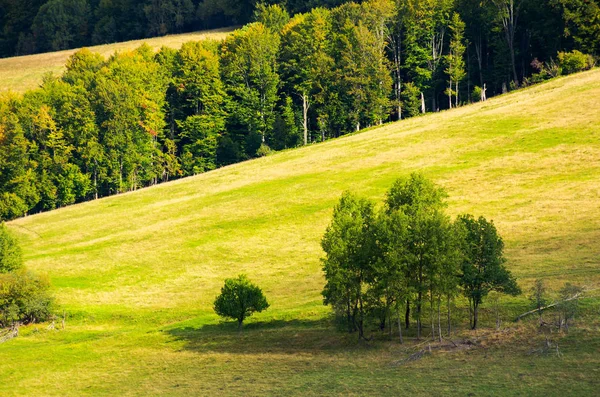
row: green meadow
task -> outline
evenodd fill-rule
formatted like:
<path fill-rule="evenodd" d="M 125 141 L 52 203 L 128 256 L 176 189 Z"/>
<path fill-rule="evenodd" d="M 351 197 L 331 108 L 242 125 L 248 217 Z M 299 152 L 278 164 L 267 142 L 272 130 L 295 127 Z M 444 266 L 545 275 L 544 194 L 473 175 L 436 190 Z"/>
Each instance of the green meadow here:
<path fill-rule="evenodd" d="M 388 395 L 592 395 L 600 391 L 600 298 L 600 189 L 600 70 L 596 69 L 453 110 L 389 124 L 339 139 L 279 153 L 155 187 L 19 219 L 8 224 L 21 240 L 28 269 L 50 276 L 59 311 L 67 316 L 64 330 L 58 318 L 55 330 L 42 323 L 21 328 L 19 337 L 0 345 L 0 395 Z M 420 360 L 406 362 L 406 358 L 428 345 L 409 336 L 404 346 L 372 331 L 374 341 L 357 343 L 356 336 L 337 331 L 322 300 L 321 239 L 340 194 L 347 189 L 380 202 L 394 179 L 418 170 L 445 188 L 449 194 L 448 210 L 453 216 L 466 212 L 493 219 L 506 244 L 507 265 L 526 292 L 537 278 L 544 278 L 550 290 L 557 291 L 568 281 L 588 288 L 576 325 L 565 335 L 539 333 L 534 319 L 516 324 L 511 319 L 530 308 L 526 296 L 500 299 L 503 326 L 497 331 L 491 301 L 483 305 L 483 330 L 467 331 L 466 302 L 457 301 L 454 341 L 473 340 L 475 345 L 437 346 Z M 224 279 L 242 273 L 262 287 L 272 307 L 250 319 L 241 336 L 233 322 L 222 322 L 211 309 Z M 547 337 L 560 347 L 560 354 L 537 354 Z"/>

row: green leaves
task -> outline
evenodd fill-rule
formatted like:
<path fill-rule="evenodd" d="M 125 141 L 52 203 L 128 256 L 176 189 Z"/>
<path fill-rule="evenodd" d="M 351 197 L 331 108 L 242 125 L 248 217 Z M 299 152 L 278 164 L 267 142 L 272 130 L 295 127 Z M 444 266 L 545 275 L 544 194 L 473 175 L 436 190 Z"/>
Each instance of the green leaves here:
<path fill-rule="evenodd" d="M 252 283 L 245 275 L 241 275 L 236 278 L 226 279 L 220 295 L 215 299 L 214 306 L 215 312 L 220 316 L 234 319 L 238 321 L 240 330 L 244 320 L 256 312 L 261 312 L 269 307 L 268 303 L 260 288 Z"/>
<path fill-rule="evenodd" d="M 0 225 L 0 274 L 12 272 L 20 269 L 23 265 L 22 253 L 17 240 L 10 232 L 3 222 Z"/>
<path fill-rule="evenodd" d="M 493 222 L 489 222 L 483 217 L 476 219 L 471 215 L 462 215 L 457 220 L 462 223 L 465 231 L 464 252 L 462 267 L 461 283 L 464 294 L 472 304 L 475 316 L 471 327 L 476 328 L 477 324 L 477 309 L 491 290 L 512 295 L 519 295 L 521 291 L 514 278 L 504 265 L 505 261 L 503 254 L 504 244 L 498 234 Z"/>

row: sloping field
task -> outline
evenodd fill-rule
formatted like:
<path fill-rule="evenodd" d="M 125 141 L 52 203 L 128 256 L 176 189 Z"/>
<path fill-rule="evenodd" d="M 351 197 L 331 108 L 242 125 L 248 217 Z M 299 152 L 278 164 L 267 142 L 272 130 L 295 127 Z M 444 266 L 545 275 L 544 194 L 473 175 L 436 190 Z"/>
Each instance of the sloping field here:
<path fill-rule="evenodd" d="M 235 165 L 192 178 L 14 221 L 9 225 L 22 239 L 28 268 L 50 275 L 59 304 L 67 313 L 66 329 L 49 330 L 42 326 L 22 328 L 22 336 L 0 346 L 0 395 L 22 394 L 65 395 L 98 394 L 112 395 L 323 394 L 534 395 L 592 395 L 600 389 L 600 321 L 580 325 L 560 340 L 561 356 L 532 356 L 540 335 L 515 335 L 510 315 L 526 309 L 526 297 L 502 300 L 507 330 L 489 338 L 507 340 L 481 349 L 435 354 L 413 363 L 397 364 L 411 350 L 393 342 L 356 343 L 355 337 L 340 333 L 327 321 L 328 309 L 323 306 L 320 240 L 342 191 L 349 189 L 380 201 L 395 178 L 419 170 L 448 190 L 451 214 L 467 212 L 492 218 L 506 241 L 508 265 L 525 291 L 535 278 L 545 277 L 550 289 L 557 290 L 567 281 L 593 288 L 600 285 L 600 70 L 593 70 L 459 109 L 396 123 L 352 136 Z M 237 335 L 234 324 L 222 324 L 212 311 L 212 302 L 225 278 L 244 272 L 262 287 L 272 308 L 253 318 L 242 336 Z M 589 312 L 599 313 L 598 299 L 585 302 Z M 483 324 L 494 321 L 487 305 Z M 470 335 L 483 338 L 487 330 Z"/>
<path fill-rule="evenodd" d="M 38 87 L 46 73 L 52 73 L 60 77 L 65 70 L 65 64 L 69 57 L 77 51 L 77 49 L 16 57 L 0 59 L 0 92 L 7 91 L 23 92 Z M 116 52 L 132 50 L 145 43 L 156 50 L 164 46 L 179 49 L 183 43 L 208 39 L 220 40 L 225 38 L 232 30 L 231 28 L 213 30 L 174 35 L 110 44 L 89 47 L 90 51 L 99 53 L 106 58 Z"/>

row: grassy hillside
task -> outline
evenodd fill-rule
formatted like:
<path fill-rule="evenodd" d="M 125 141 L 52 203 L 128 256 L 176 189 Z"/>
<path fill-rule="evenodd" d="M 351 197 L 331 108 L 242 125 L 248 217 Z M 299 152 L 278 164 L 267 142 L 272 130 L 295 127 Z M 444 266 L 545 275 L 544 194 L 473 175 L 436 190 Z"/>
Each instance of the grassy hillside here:
<path fill-rule="evenodd" d="M 23 92 L 27 90 L 36 88 L 42 81 L 43 75 L 49 72 L 60 75 L 64 72 L 67 59 L 78 50 L 74 49 L 56 52 L 17 57 L 0 59 L 0 91 L 8 91 Z M 145 43 L 155 49 L 163 47 L 180 48 L 183 43 L 190 41 L 197 41 L 207 39 L 219 40 L 225 38 L 232 29 L 219 29 L 217 30 L 205 31 L 138 40 L 90 47 L 91 51 L 99 53 L 106 58 L 117 51 L 125 51 L 134 49 Z"/>
<path fill-rule="evenodd" d="M 560 341 L 562 357 L 530 355 L 543 337 L 527 326 L 508 324 L 502 332 L 481 331 L 467 335 L 486 341 L 477 349 L 437 354 L 403 366 L 397 363 L 417 347 L 386 342 L 362 344 L 332 328 L 320 295 L 324 282 L 320 269 L 320 240 L 341 192 L 348 189 L 381 201 L 385 191 L 397 177 L 419 170 L 443 186 L 450 193 L 449 210 L 452 214 L 467 212 L 492 218 L 506 241 L 508 265 L 526 290 L 535 278 L 544 277 L 552 290 L 569 280 L 592 288 L 600 284 L 600 70 L 593 70 L 459 109 L 396 123 L 352 136 L 231 166 L 192 178 L 14 221 L 9 226 L 22 238 L 28 268 L 50 275 L 58 301 L 68 314 L 66 330 L 51 330 L 38 326 L 23 328 L 22 336 L 0 346 L 0 394 L 209 395 L 219 393 L 255 395 L 268 394 L 397 394 L 404 391 L 420 394 L 593 394 L 600 386 L 600 321 L 582 324 Z M 212 302 L 225 278 L 243 272 L 263 287 L 272 308 L 252 319 L 243 337 L 236 335 L 235 324 L 222 324 L 212 311 Z M 503 300 L 505 317 L 525 309 L 526 297 Z M 597 299 L 586 302 L 588 312 L 598 311 Z M 488 308 L 483 321 L 492 322 Z"/>

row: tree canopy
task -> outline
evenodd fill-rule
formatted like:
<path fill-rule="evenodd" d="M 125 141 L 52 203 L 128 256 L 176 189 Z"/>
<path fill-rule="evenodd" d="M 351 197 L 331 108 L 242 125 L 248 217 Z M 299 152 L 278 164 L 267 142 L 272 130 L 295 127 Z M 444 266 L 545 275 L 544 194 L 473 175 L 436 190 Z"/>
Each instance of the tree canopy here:
<path fill-rule="evenodd" d="M 269 307 L 269 303 L 259 287 L 255 285 L 244 275 L 241 275 L 236 278 L 226 279 L 220 295 L 215 299 L 214 306 L 215 312 L 220 316 L 237 320 L 238 324 L 238 329 L 241 331 L 244 320 L 255 313 L 264 311 Z"/>

